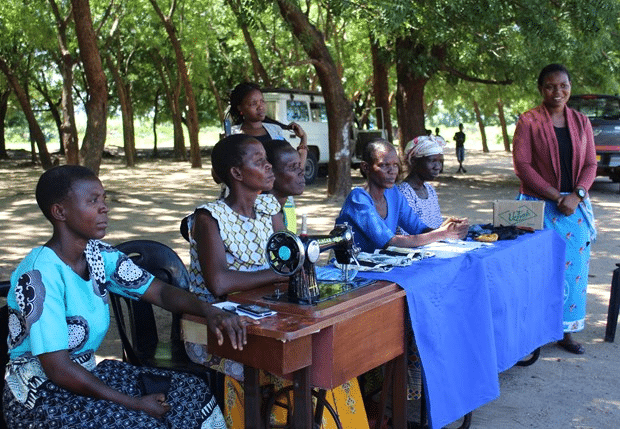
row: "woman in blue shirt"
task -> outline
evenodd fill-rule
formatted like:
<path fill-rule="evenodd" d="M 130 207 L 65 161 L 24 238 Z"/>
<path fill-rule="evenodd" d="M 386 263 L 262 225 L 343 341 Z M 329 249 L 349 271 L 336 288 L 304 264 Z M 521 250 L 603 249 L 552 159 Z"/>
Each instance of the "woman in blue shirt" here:
<path fill-rule="evenodd" d="M 220 345 L 228 335 L 234 349 L 242 349 L 246 341 L 245 322 L 198 299 L 192 294 L 161 282 L 134 264 L 128 257 L 100 240 L 104 237 L 108 222 L 106 195 L 101 183 L 94 173 L 85 167 L 66 165 L 47 170 L 40 178 L 36 190 L 37 203 L 54 228 L 52 238 L 43 246 L 33 249 L 19 265 L 11 278 L 11 287 L 7 299 L 9 310 L 9 335 L 8 340 L 10 360 L 6 368 L 6 382 L 3 394 L 3 412 L 9 427 L 116 428 L 224 428 L 223 417 L 207 385 L 196 377 L 152 368 L 138 368 L 122 362 L 107 360 L 96 366 L 95 354 L 109 327 L 109 290 L 134 299 L 142 299 L 173 312 L 198 315 L 206 318 Z M 164 376 L 170 380 L 168 393 L 143 394 L 137 382 L 144 372 Z"/>
<path fill-rule="evenodd" d="M 347 198 L 336 221 L 338 224 L 346 222 L 352 227 L 355 241 L 362 251 L 369 252 L 389 246 L 406 247 L 415 247 L 446 239 L 462 239 L 467 235 L 468 223 L 462 219 L 450 218 L 437 229 L 430 228 L 419 219 L 398 189 L 394 187 L 400 168 L 400 161 L 394 145 L 381 139 L 367 144 L 360 167 L 362 174 L 367 180 L 364 187 L 354 188 Z M 410 235 L 396 235 L 397 226 Z"/>

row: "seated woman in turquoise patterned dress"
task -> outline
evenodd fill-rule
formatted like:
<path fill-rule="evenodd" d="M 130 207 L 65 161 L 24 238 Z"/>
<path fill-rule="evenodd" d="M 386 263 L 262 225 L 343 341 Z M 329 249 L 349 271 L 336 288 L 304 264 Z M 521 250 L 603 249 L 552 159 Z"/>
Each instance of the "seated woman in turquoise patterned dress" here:
<path fill-rule="evenodd" d="M 232 293 L 282 281 L 282 290 L 287 288 L 288 278 L 277 275 L 268 266 L 265 249 L 268 239 L 273 232 L 285 229 L 280 205 L 274 195 L 264 192 L 271 191 L 275 178 L 263 145 L 250 135 L 236 134 L 219 141 L 213 148 L 211 159 L 215 173 L 230 189 L 228 196 L 198 207 L 181 222 L 181 231 L 190 244 L 190 288 L 202 299 L 210 301 L 221 299 Z M 228 359 L 222 359 L 208 354 L 204 345 L 185 342 L 189 358 L 225 374 L 225 415 L 228 428 L 244 428 L 243 397 L 243 365 Z M 336 388 L 347 392 L 345 399 L 335 406 L 342 422 L 346 422 L 350 415 L 361 419 L 363 423 L 348 427 L 365 428 L 367 424 L 364 407 L 356 380 L 354 387 Z M 261 385 L 273 385 L 276 391 L 289 382 L 265 372 L 261 372 Z M 272 421 L 281 423 L 285 413 L 281 410 L 271 416 Z"/>
<path fill-rule="evenodd" d="M 105 234 L 108 221 L 108 209 L 102 184 L 91 170 L 78 166 L 60 166 L 47 171 L 40 177 L 36 191 L 37 204 L 53 226 L 53 235 L 47 243 L 32 250 L 19 265 L 11 277 L 11 286 L 7 299 L 9 310 L 9 335 L 8 340 L 10 359 L 6 369 L 6 382 L 3 394 L 3 412 L 9 428 L 40 428 L 222 428 L 224 423 L 222 414 L 207 384 L 194 376 L 146 367 L 138 368 L 119 361 L 106 360 L 96 365 L 95 352 L 103 340 L 109 326 L 109 290 L 133 299 L 141 299 L 174 312 L 194 314 L 207 318 L 209 327 L 221 345 L 227 335 L 234 348 L 242 349 L 246 341 L 245 323 L 238 318 L 199 300 L 192 294 L 161 282 L 134 264 L 128 257 L 101 241 Z M 170 381 L 167 393 L 144 394 L 138 383 L 143 374 L 159 374 Z"/>

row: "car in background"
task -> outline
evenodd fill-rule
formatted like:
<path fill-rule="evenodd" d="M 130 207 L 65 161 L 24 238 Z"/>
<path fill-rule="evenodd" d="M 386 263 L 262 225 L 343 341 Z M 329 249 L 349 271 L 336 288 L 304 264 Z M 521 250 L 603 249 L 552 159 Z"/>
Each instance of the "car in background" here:
<path fill-rule="evenodd" d="M 568 106 L 584 114 L 590 119 L 593 130 L 596 149 L 597 165 L 597 175 L 609 177 L 614 182 L 620 182 L 620 97 L 609 95 L 585 94 L 583 95 L 572 95 L 569 100 Z"/>
<path fill-rule="evenodd" d="M 303 128 L 308 138 L 308 153 L 305 168 L 305 179 L 307 184 L 313 183 L 319 172 L 319 168 L 326 168 L 329 158 L 328 122 L 326 106 L 322 94 L 315 92 L 296 90 L 262 88 L 262 91 L 266 107 L 266 116 L 285 124 L 296 122 Z M 298 142 L 294 133 L 286 136 L 290 142 Z"/>

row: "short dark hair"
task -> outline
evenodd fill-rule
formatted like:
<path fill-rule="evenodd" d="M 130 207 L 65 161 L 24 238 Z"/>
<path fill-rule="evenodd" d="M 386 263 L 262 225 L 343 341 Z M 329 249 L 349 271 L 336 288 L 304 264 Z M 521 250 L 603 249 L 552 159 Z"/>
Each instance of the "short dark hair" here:
<path fill-rule="evenodd" d="M 541 71 L 538 78 L 538 87 L 542 87 L 545 78 L 549 75 L 558 72 L 564 73 L 567 75 L 569 82 L 571 82 L 571 78 L 570 74 L 568 70 L 564 65 L 556 63 L 552 63 L 544 67 Z"/>
<path fill-rule="evenodd" d="M 231 91 L 230 98 L 230 109 L 229 111 L 233 121 L 232 121 L 234 125 L 240 125 L 243 121 L 242 113 L 238 110 L 238 106 L 242 103 L 244 98 L 251 92 L 255 90 L 261 91 L 260 86 L 254 83 L 248 82 L 244 82 L 239 84 Z"/>
<path fill-rule="evenodd" d="M 375 153 L 381 148 L 391 148 L 392 150 L 396 150 L 394 146 L 386 140 L 382 139 L 374 139 L 367 144 L 362 153 L 362 161 L 363 161 L 370 165 L 375 161 Z M 361 169 L 359 170 L 364 178 L 368 178 L 367 177 L 363 170 Z"/>
<path fill-rule="evenodd" d="M 37 184 L 35 193 L 37 204 L 47 219 L 52 221 L 51 210 L 52 205 L 62 201 L 68 194 L 73 184 L 78 181 L 98 179 L 97 175 L 87 167 L 76 165 L 62 165 L 50 169 L 44 172 L 40 177 Z"/>
<path fill-rule="evenodd" d="M 245 145 L 252 141 L 259 143 L 254 137 L 246 134 L 233 134 L 219 141 L 213 148 L 211 154 L 211 164 L 216 176 L 229 187 L 231 186 L 230 175 L 229 175 L 231 167 L 242 166 L 243 158 L 245 154 Z"/>
<path fill-rule="evenodd" d="M 268 162 L 272 165 L 272 168 L 276 170 L 280 170 L 281 166 L 281 158 L 284 153 L 292 153 L 297 151 L 288 141 L 284 140 L 270 140 L 263 143 L 264 149 L 265 149 Z"/>

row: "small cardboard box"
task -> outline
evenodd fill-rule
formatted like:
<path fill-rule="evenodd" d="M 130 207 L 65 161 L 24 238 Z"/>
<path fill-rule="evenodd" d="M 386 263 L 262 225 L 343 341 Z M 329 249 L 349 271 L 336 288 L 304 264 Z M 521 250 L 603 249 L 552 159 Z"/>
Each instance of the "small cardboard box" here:
<path fill-rule="evenodd" d="M 503 200 L 497 200 L 493 202 L 493 226 L 507 226 L 512 225 L 528 227 L 538 230 L 543 229 L 545 201 Z"/>

